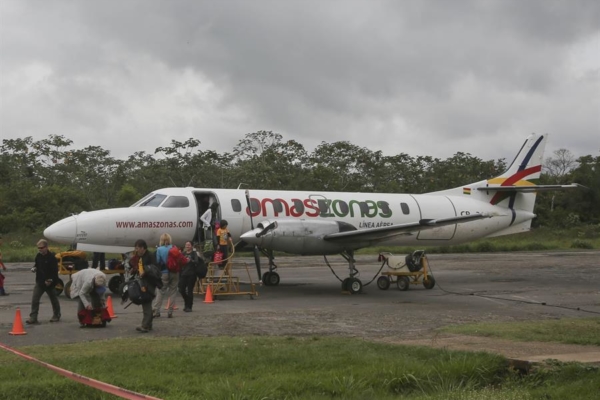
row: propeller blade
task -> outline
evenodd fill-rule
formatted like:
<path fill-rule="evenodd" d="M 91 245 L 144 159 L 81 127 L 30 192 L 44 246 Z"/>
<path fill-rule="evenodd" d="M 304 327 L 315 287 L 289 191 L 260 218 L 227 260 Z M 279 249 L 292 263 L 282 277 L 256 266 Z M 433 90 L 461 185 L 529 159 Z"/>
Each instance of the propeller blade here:
<path fill-rule="evenodd" d="M 262 278 L 260 260 L 260 253 L 259 249 L 257 245 L 254 245 L 254 254 L 255 264 L 259 282 L 262 282 Z M 250 200 L 249 190 L 245 190 L 245 195 L 247 203 L 248 210 L 250 218 L 251 230 L 254 230 L 254 226 L 253 221 L 251 205 Z"/>

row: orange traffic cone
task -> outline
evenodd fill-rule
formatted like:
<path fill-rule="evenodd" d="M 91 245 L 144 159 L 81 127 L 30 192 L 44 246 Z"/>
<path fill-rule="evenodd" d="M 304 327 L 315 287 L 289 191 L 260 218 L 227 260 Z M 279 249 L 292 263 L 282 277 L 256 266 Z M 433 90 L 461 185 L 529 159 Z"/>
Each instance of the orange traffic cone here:
<path fill-rule="evenodd" d="M 106 305 L 107 303 L 107 310 L 111 319 L 117 318 L 117 317 L 114 312 L 112 300 L 112 296 L 107 296 Z"/>
<path fill-rule="evenodd" d="M 206 291 L 204 303 L 214 303 L 212 294 L 211 285 L 209 285 L 211 284 L 207 285 L 207 289 Z"/>
<path fill-rule="evenodd" d="M 21 315 L 20 308 L 17 308 L 13 324 L 13 330 L 8 334 L 13 335 L 26 335 L 27 333 L 25 332 L 23 327 Z"/>
<path fill-rule="evenodd" d="M 165 310 L 168 310 L 170 307 L 170 298 L 168 298 L 167 304 L 165 308 Z M 172 310 L 178 310 L 178 308 L 175 303 Z"/>

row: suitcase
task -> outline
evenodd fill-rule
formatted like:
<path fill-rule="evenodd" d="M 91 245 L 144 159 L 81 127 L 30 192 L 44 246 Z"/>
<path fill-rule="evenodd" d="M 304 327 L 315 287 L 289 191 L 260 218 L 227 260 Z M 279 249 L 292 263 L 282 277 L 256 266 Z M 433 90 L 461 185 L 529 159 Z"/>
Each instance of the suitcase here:
<path fill-rule="evenodd" d="M 85 309 L 78 312 L 79 321 L 82 326 L 91 327 L 106 327 L 107 322 L 111 321 L 110 315 L 106 307 L 89 310 Z"/>

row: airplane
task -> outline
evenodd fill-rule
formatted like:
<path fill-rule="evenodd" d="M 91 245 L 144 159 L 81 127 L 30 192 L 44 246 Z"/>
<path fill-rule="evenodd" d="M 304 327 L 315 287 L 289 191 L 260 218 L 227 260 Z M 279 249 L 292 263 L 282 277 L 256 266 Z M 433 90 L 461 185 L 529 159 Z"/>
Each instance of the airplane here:
<path fill-rule="evenodd" d="M 144 239 L 149 244 L 158 243 L 161 233 L 170 233 L 175 244 L 182 244 L 188 240 L 200 241 L 201 224 L 199 218 L 213 202 L 218 202 L 217 220 L 227 220 L 234 244 L 244 243 L 253 246 L 259 280 L 266 285 L 275 286 L 280 282 L 273 256 L 274 251 L 303 255 L 342 255 L 348 263 L 349 275 L 342 282 L 342 289 L 353 294 L 361 292 L 363 286 L 355 266 L 354 251 L 374 245 L 423 247 L 460 244 L 477 239 L 525 232 L 530 230 L 537 191 L 576 189 L 583 186 L 574 183 L 569 185 L 537 185 L 532 182 L 540 177 L 547 135 L 531 134 L 525 141 L 507 171 L 496 177 L 446 190 L 422 194 L 369 193 L 340 192 L 186 188 L 174 187 L 155 190 L 129 207 L 93 211 L 67 217 L 49 226 L 44 232 L 45 237 L 58 243 L 75 244 L 78 250 L 98 252 L 130 252 L 136 239 Z M 269 257 L 269 271 L 261 275 L 259 250 Z M 256 227 L 253 220 L 260 220 Z"/>

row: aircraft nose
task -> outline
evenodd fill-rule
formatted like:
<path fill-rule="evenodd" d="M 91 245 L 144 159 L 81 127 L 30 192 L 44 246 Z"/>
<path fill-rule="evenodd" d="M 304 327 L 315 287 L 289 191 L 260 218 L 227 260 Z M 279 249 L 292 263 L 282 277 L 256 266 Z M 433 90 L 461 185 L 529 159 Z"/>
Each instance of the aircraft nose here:
<path fill-rule="evenodd" d="M 77 222 L 76 218 L 73 215 L 57 222 L 53 224 L 44 230 L 44 237 L 52 241 L 60 243 L 65 243 L 69 244 L 74 243 L 76 238 Z"/>

